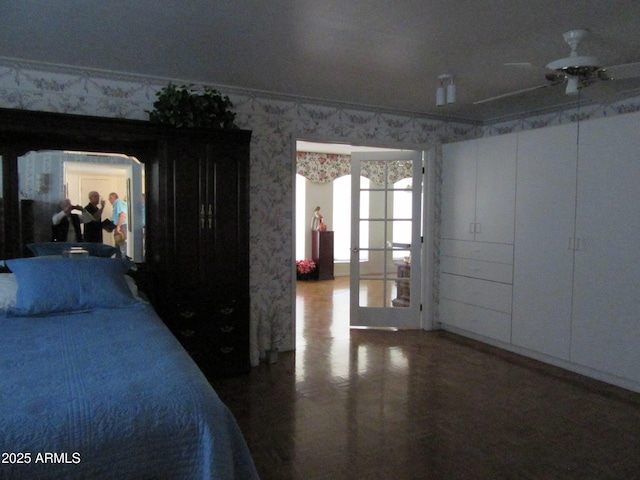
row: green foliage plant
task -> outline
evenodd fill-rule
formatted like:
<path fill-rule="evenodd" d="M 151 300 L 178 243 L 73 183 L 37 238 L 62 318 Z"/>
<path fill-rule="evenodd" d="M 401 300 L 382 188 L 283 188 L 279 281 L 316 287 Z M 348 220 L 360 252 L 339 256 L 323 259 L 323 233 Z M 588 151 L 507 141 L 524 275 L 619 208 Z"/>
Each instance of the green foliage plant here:
<path fill-rule="evenodd" d="M 236 114 L 232 111 L 233 105 L 228 96 L 222 96 L 220 92 L 208 87 L 204 87 L 203 91 L 197 91 L 193 89 L 193 85 L 183 85 L 179 87 L 170 83 L 156 93 L 157 99 L 153 105 L 155 110 L 147 111 L 150 121 L 168 125 L 178 128 L 188 128 L 192 127 L 232 129 L 237 127 L 234 122 Z"/>

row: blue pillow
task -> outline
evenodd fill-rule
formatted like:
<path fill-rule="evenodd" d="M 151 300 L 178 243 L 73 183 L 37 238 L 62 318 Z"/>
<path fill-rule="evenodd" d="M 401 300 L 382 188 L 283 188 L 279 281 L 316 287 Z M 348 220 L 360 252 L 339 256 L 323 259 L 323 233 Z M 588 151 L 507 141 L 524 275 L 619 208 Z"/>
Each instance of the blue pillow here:
<path fill-rule="evenodd" d="M 30 316 L 87 311 L 96 308 L 114 308 L 127 307 L 137 303 L 128 286 L 124 275 L 129 267 L 122 260 L 98 257 L 80 258 L 46 257 L 39 257 L 7 260 L 7 265 L 15 275 L 18 283 L 16 298 L 16 306 L 6 312 L 11 316 Z"/>

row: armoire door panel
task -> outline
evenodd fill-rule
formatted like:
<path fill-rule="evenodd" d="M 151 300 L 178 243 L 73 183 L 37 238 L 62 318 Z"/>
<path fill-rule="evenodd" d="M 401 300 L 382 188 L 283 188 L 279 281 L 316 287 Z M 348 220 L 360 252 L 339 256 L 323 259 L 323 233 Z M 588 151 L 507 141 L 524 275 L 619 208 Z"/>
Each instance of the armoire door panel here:
<path fill-rule="evenodd" d="M 216 215 L 219 217 L 233 217 L 238 215 L 239 175 L 237 164 L 227 157 L 216 158 L 215 164 L 216 178 L 225 180 L 216 182 L 215 187 L 215 197 L 213 201 L 217 208 Z"/>

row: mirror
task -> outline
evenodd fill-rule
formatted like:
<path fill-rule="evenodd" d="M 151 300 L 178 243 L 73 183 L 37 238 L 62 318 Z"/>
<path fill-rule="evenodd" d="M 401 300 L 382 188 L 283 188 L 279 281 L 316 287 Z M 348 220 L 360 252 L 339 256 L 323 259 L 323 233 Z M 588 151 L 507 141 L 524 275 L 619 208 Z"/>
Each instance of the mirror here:
<path fill-rule="evenodd" d="M 89 192 L 98 192 L 98 208 L 104 202 L 104 208 L 100 220 L 118 220 L 112 218 L 113 207 L 109 199 L 110 193 L 114 192 L 118 194 L 118 198 L 126 203 L 127 231 L 127 239 L 123 248 L 127 256 L 137 263 L 143 262 L 145 257 L 146 212 L 144 199 L 145 193 L 145 171 L 144 164 L 134 157 L 118 154 L 55 150 L 30 151 L 18 159 L 18 168 L 20 211 L 20 226 L 23 244 L 35 242 L 47 242 L 52 240 L 53 215 L 60 211 L 60 200 L 69 199 L 72 205 L 87 207 L 90 202 Z M 115 245 L 114 234 L 101 228 L 102 244 Z M 82 219 L 80 227 L 83 235 L 90 219 L 80 211 L 74 209 L 73 213 Z M 76 241 L 76 238 L 69 237 L 67 241 Z"/>

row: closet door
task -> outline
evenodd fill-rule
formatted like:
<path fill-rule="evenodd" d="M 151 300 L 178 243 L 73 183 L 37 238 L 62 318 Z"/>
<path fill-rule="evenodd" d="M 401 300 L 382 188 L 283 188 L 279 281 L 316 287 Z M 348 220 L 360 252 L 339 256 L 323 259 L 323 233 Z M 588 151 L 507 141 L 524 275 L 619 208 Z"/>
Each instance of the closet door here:
<path fill-rule="evenodd" d="M 475 241 L 513 244 L 514 238 L 514 224 L 517 135 L 511 134 L 485 138 L 478 140 L 477 157 L 475 223 Z"/>
<path fill-rule="evenodd" d="M 512 330 L 512 344 L 564 359 L 568 359 L 571 330 L 571 310 L 574 227 L 576 184 L 577 129 L 576 124 L 521 132 L 518 138 L 513 295 Z"/>
<path fill-rule="evenodd" d="M 640 383 L 640 363 L 637 356 L 640 343 L 640 243 L 638 235 L 640 231 L 640 155 L 637 150 L 640 143 L 640 114 L 634 113 L 601 120 L 586 122 L 580 125 L 577 236 L 580 242 L 575 257 L 574 318 L 571 358 L 574 362 Z"/>
<path fill-rule="evenodd" d="M 474 240 L 476 187 L 477 141 L 472 140 L 443 145 L 443 171 L 442 176 L 441 233 L 443 239 Z"/>

